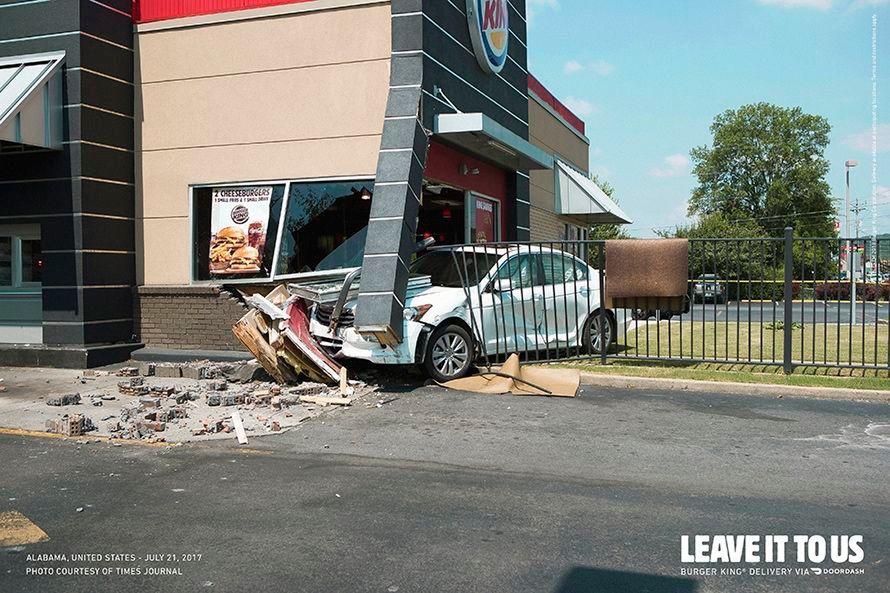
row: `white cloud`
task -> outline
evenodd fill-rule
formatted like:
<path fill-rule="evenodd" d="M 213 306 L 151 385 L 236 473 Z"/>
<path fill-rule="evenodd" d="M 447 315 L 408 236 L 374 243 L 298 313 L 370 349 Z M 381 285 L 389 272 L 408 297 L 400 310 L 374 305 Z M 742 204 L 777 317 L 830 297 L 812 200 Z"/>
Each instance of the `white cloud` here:
<path fill-rule="evenodd" d="M 526 16 L 527 22 L 531 25 L 539 11 L 544 10 L 558 10 L 560 7 L 559 0 L 527 0 L 526 5 Z"/>
<path fill-rule="evenodd" d="M 590 173 L 595 176 L 602 181 L 603 180 L 607 180 L 611 177 L 612 173 L 610 169 L 603 165 L 595 165 L 590 168 Z"/>
<path fill-rule="evenodd" d="M 594 72 L 600 76 L 607 76 L 612 73 L 615 69 L 614 65 L 604 60 L 601 59 L 596 61 L 591 64 L 591 68 Z"/>
<path fill-rule="evenodd" d="M 833 0 L 758 0 L 761 5 L 774 6 L 778 6 L 784 8 L 809 8 L 824 11 L 831 9 L 833 4 Z"/>
<path fill-rule="evenodd" d="M 686 156 L 680 153 L 665 157 L 663 167 L 655 167 L 649 170 L 649 175 L 661 178 L 677 177 L 686 173 L 690 164 L 690 159 Z"/>
<path fill-rule="evenodd" d="M 666 214 L 665 219 L 669 226 L 687 226 L 697 222 L 697 215 L 690 216 L 688 213 L 688 201 L 684 199 L 684 200 L 678 203 Z"/>
<path fill-rule="evenodd" d="M 581 117 L 589 116 L 600 112 L 600 108 L 588 101 L 583 99 L 577 98 L 573 96 L 568 96 L 563 102 L 572 112 Z"/>
<path fill-rule="evenodd" d="M 872 6 L 880 6 L 890 4 L 890 0 L 857 0 L 852 4 L 852 8 L 855 9 L 867 7 Z"/>
<path fill-rule="evenodd" d="M 565 63 L 563 70 L 566 75 L 571 75 L 579 72 L 583 70 L 584 66 L 579 62 L 575 60 L 571 60 Z"/>
<path fill-rule="evenodd" d="M 564 74 L 568 75 L 572 75 L 585 70 L 590 70 L 595 74 L 602 77 L 610 75 L 615 69 L 614 65 L 604 60 L 600 59 L 586 65 L 576 60 L 571 60 L 565 63 L 563 69 Z"/>
<path fill-rule="evenodd" d="M 852 134 L 846 137 L 845 142 L 850 148 L 866 153 L 871 154 L 873 143 L 873 130 L 870 128 L 860 133 Z M 877 129 L 877 152 L 883 152 L 890 151 L 890 124 L 880 124 Z"/>

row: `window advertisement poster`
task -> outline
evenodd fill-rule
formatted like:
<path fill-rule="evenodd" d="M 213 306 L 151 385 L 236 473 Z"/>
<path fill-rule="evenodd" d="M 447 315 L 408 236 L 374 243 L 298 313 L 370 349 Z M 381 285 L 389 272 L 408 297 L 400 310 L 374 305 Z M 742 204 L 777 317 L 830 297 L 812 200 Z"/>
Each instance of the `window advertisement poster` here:
<path fill-rule="evenodd" d="M 497 241 L 497 202 L 495 201 L 479 197 L 475 197 L 473 210 L 474 234 L 473 238 L 476 243 L 485 243 Z"/>
<path fill-rule="evenodd" d="M 214 188 L 212 194 L 210 255 L 210 272 L 212 276 L 233 276 L 260 273 L 262 264 L 270 213 L 270 207 L 273 189 L 270 185 L 262 187 L 244 187 Z"/>

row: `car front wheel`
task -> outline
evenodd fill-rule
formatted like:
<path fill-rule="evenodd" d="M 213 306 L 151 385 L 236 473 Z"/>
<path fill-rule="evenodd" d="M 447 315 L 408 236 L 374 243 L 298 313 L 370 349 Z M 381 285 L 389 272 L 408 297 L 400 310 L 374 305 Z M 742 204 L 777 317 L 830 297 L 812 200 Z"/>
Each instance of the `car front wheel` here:
<path fill-rule="evenodd" d="M 467 331 L 461 326 L 452 324 L 439 327 L 432 334 L 427 343 L 423 366 L 425 371 L 430 377 L 438 382 L 445 382 L 463 377 L 469 370 L 473 361 L 473 352 L 472 339 Z"/>
<path fill-rule="evenodd" d="M 604 350 L 607 351 L 616 338 L 615 325 L 612 316 L 608 313 L 601 317 L 599 310 L 590 315 L 585 333 L 585 340 L 589 353 L 597 355 L 601 354 Z M 603 316 L 606 320 L 603 324 Z"/>

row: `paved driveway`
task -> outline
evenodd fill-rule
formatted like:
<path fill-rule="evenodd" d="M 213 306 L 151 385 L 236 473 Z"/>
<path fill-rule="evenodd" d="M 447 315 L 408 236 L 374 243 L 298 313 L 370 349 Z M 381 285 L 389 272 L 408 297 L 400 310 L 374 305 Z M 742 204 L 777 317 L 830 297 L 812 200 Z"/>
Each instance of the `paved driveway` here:
<path fill-rule="evenodd" d="M 885 591 L 890 578 L 890 500 L 885 477 L 890 474 L 890 407 L 878 404 L 635 391 L 599 392 L 589 389 L 575 400 L 470 395 L 429 387 L 386 394 L 386 405 L 333 413 L 285 435 L 253 440 L 246 450 L 222 443 L 163 450 L 0 436 L 0 509 L 21 512 L 49 534 L 49 542 L 0 551 L 0 590 L 18 592 L 190 591 L 425 592 L 565 592 Z M 680 537 L 697 534 L 863 534 L 864 574 L 855 576 L 682 576 Z M 26 576 L 35 567 L 141 568 L 142 575 L 80 576 Z M 28 561 L 28 554 L 132 554 L 136 560 L 86 562 Z M 182 575 L 146 575 L 149 569 L 178 569 Z"/>

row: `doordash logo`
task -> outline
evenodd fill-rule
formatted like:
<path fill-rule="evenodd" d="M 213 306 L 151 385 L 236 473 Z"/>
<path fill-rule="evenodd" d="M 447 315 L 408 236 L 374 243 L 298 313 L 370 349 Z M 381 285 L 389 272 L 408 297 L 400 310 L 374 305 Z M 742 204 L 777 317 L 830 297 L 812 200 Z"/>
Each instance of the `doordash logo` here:
<path fill-rule="evenodd" d="M 476 56 L 479 63 L 483 70 L 489 73 L 499 73 L 503 68 L 507 59 L 509 44 L 509 16 L 507 0 L 466 0 L 470 32 Z"/>

